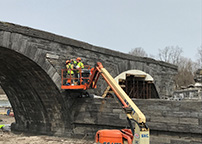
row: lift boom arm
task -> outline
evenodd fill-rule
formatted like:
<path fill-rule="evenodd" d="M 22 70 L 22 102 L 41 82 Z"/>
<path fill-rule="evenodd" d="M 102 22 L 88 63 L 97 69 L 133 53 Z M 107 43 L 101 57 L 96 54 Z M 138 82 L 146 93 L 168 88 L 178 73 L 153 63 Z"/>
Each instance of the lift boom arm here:
<path fill-rule="evenodd" d="M 121 103 L 125 111 L 128 118 L 128 120 L 132 120 L 135 121 L 135 131 L 132 130 L 134 135 L 133 142 L 132 144 L 137 144 L 135 143 L 144 144 L 149 144 L 149 129 L 146 124 L 146 120 L 145 116 L 140 110 L 123 90 L 116 82 L 113 78 L 105 68 L 103 68 L 103 65 L 99 62 L 97 62 L 97 64 L 94 69 L 90 78 L 89 87 L 91 86 L 93 89 L 95 85 L 96 86 L 97 81 L 100 75 L 102 75 L 102 76 L 114 92 L 117 97 Z"/>

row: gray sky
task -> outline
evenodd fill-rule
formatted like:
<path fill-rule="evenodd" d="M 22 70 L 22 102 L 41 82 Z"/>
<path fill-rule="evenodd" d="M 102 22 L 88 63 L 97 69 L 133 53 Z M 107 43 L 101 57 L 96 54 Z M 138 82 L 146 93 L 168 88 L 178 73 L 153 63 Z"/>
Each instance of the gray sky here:
<path fill-rule="evenodd" d="M 0 3 L 1 8 L 0 21 L 10 22 L 54 33 L 60 35 L 89 43 L 95 45 L 127 53 L 133 48 L 137 47 L 141 47 L 149 54 L 156 56 L 158 53 L 158 49 L 161 49 L 167 46 L 178 46 L 183 48 L 183 56 L 194 59 L 195 60 L 198 48 L 202 45 L 202 0 L 99 0 L 51 0 L 1 0 Z"/>

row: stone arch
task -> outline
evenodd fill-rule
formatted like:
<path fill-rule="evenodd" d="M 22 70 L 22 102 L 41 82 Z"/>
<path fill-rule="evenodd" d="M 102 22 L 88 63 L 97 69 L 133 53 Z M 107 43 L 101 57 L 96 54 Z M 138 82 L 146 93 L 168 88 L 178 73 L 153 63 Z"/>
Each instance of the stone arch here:
<path fill-rule="evenodd" d="M 40 47 L 36 45 L 37 46 L 30 46 L 32 42 L 30 42 L 35 40 L 25 36 L 21 34 L 9 32 L 0 32 L 0 34 L 2 37 L 2 41 L 0 44 L 1 46 L 15 51 L 27 57 L 39 65 L 50 77 L 54 82 L 59 89 L 60 87 L 60 76 L 53 66 L 49 63 L 46 59 L 47 50 L 44 49 L 42 45 Z M 46 42 L 47 44 L 47 41 Z"/>
<path fill-rule="evenodd" d="M 150 94 L 149 98 L 159 98 L 159 95 L 156 89 L 156 86 L 155 86 L 153 77 L 149 74 L 140 70 L 134 69 L 132 70 L 128 70 L 121 73 L 117 76 L 114 78 L 117 83 L 119 83 L 120 80 L 125 80 L 126 82 L 127 77 L 126 79 L 127 75 L 132 76 L 133 79 L 135 75 L 136 76 L 140 75 L 139 76 L 144 78 L 140 80 L 140 82 L 143 81 L 145 81 L 143 82 L 148 84 L 146 85 L 150 87 L 148 87 L 149 89 L 149 90 L 145 88 L 142 87 L 142 90 L 144 90 L 146 94 L 146 90 L 148 94 L 149 92 Z M 128 88 L 131 90 L 131 88 L 135 88 L 133 87 Z M 141 89 L 140 87 L 137 89 Z M 145 96 L 144 98 L 146 98 Z M 126 87 L 126 84 L 125 85 Z"/>
<path fill-rule="evenodd" d="M 38 62 L 37 59 L 31 59 L 21 53 L 25 52 L 28 56 L 30 54 L 25 50 L 22 52 L 19 48 L 18 52 L 9 48 L 0 47 L 0 84 L 5 92 L 13 108 L 16 122 L 16 123 L 12 125 L 13 130 L 33 132 L 48 134 L 55 134 L 60 133 L 66 124 L 62 122 L 68 121 L 67 114 L 65 117 L 61 114 L 64 108 L 60 107 L 63 102 L 60 92 L 54 81 L 54 74 L 51 80 L 50 73 L 46 72 L 38 63 L 43 64 L 43 67 L 50 66 L 45 62 L 44 57 L 41 57 L 37 50 L 33 58 L 38 57 Z M 38 56 L 35 56 L 37 52 Z M 58 125 L 60 122 L 60 126 Z"/>
<path fill-rule="evenodd" d="M 157 91 L 155 86 L 153 77 L 151 75 L 140 70 L 134 69 L 130 70 L 128 70 L 121 73 L 114 78 L 114 79 L 123 89 L 128 95 L 129 97 L 134 98 L 129 95 L 130 92 L 127 93 L 127 91 L 133 91 L 137 92 L 138 90 L 136 90 L 134 89 L 139 89 L 139 92 L 140 91 L 144 91 L 144 96 L 147 93 L 148 96 L 142 97 L 137 97 L 142 99 L 153 98 L 159 98 L 159 95 Z M 111 90 L 109 86 L 108 85 L 104 92 L 102 96 L 104 97 L 108 95 L 109 96 L 110 96 Z M 137 86 L 139 87 L 134 86 L 138 84 L 133 85 L 135 79 L 135 82 L 139 81 L 141 85 Z M 133 80 L 131 84 L 130 82 L 127 86 L 127 76 L 129 76 L 129 79 L 130 81 Z M 136 78 L 136 79 L 133 78 L 137 77 Z M 146 85 L 147 87 L 147 88 L 145 87 Z M 141 86 L 143 87 L 140 87 Z"/>

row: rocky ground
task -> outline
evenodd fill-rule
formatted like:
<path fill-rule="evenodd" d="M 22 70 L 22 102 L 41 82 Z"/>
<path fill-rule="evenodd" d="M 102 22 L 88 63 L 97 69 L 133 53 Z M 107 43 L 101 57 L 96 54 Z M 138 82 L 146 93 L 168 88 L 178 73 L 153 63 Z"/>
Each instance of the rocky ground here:
<path fill-rule="evenodd" d="M 21 134 L 16 134 L 9 132 L 10 133 L 4 132 L 0 132 L 0 144 L 94 144 L 94 142 L 93 141 L 89 141 L 80 139 L 75 139 L 59 137 L 47 136 L 33 136 Z"/>
<path fill-rule="evenodd" d="M 94 142 L 93 141 L 89 141 L 84 139 L 76 139 L 60 137 L 49 136 L 41 135 L 36 136 L 24 134 L 8 132 L 4 132 L 4 131 L 0 129 L 0 144 L 94 144 Z M 4 115 L 0 115 L 0 125 L 5 124 L 10 124 L 15 121 L 14 117 L 12 117 Z"/>

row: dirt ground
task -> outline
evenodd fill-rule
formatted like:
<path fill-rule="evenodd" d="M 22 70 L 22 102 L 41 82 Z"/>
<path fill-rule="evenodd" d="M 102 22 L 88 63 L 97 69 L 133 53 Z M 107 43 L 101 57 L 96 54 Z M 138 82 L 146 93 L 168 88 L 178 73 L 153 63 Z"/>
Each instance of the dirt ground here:
<path fill-rule="evenodd" d="M 14 117 L 9 116 L 5 115 L 1 115 L 0 113 L 0 125 L 5 124 L 10 124 L 14 122 L 15 122 L 15 121 Z"/>
<path fill-rule="evenodd" d="M 80 139 L 63 138 L 59 137 L 49 136 L 30 136 L 22 134 L 16 134 L 10 133 L 0 132 L 0 144 L 94 144 L 94 142 Z"/>
<path fill-rule="evenodd" d="M 75 139 L 60 137 L 49 136 L 41 135 L 37 136 L 22 134 L 15 134 L 11 132 L 3 132 L 0 128 L 0 144 L 95 144 L 93 143 L 95 142 L 81 139 Z M 3 124 L 10 124 L 15 121 L 14 117 L 12 117 L 4 115 L 0 115 L 0 125 Z"/>

